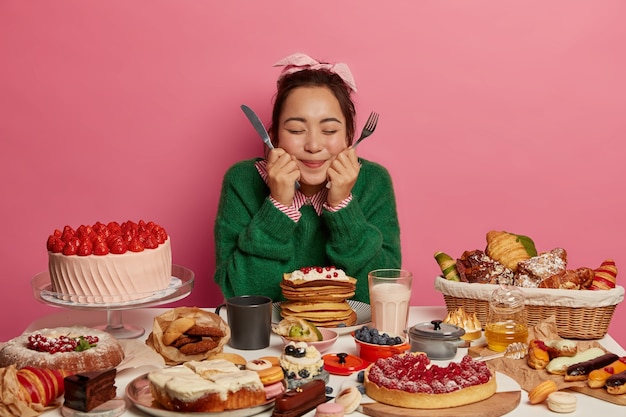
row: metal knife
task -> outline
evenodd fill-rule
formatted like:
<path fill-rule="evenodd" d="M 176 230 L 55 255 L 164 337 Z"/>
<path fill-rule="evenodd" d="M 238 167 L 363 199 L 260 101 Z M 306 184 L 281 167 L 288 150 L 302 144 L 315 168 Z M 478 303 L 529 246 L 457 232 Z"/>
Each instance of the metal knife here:
<path fill-rule="evenodd" d="M 245 105 L 241 105 L 241 108 L 244 113 L 266 145 L 271 149 L 275 148 L 274 147 L 266 130 L 263 124 L 259 118 L 253 110 L 249 107 Z M 295 184 L 296 189 L 300 189 L 300 185 L 297 180 Z"/>
<path fill-rule="evenodd" d="M 244 113 L 266 145 L 271 149 L 275 148 L 274 147 L 266 130 L 263 124 L 259 118 L 253 110 L 249 107 L 245 105 L 241 105 L 241 108 Z"/>

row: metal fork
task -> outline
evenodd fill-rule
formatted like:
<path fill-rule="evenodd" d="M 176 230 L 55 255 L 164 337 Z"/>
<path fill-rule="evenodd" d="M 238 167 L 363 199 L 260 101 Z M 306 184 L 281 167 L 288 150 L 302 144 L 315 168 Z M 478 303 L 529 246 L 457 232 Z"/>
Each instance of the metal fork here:
<path fill-rule="evenodd" d="M 377 125 L 379 118 L 379 114 L 375 112 L 371 112 L 362 131 L 360 136 L 353 146 L 355 149 L 358 145 L 358 144 L 373 133 Z"/>

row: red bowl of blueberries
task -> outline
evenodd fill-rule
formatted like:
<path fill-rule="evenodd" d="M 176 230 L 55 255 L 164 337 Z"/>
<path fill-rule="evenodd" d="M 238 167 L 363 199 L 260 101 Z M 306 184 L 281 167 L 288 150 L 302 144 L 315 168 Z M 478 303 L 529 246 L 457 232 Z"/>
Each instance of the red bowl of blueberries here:
<path fill-rule="evenodd" d="M 410 344 L 405 337 L 397 335 L 390 335 L 386 333 L 379 333 L 378 329 L 363 326 L 352 333 L 356 345 L 357 355 L 364 360 L 370 362 L 374 362 L 380 358 L 386 358 L 398 354 L 404 353 L 410 349 Z"/>

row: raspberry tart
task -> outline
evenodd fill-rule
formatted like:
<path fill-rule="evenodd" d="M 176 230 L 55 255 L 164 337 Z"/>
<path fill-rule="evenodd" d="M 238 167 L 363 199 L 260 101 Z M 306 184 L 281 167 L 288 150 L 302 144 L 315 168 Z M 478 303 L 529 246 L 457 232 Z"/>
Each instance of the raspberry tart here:
<path fill-rule="evenodd" d="M 44 368 L 67 371 L 71 374 L 109 369 L 118 366 L 124 358 L 123 348 L 115 338 L 106 332 L 91 328 L 76 326 L 42 329 L 21 335 L 9 341 L 0 348 L 0 367 L 14 365 L 19 369 L 26 367 Z"/>
<path fill-rule="evenodd" d="M 451 362 L 446 368 L 431 364 L 426 354 L 415 352 L 398 355 L 378 360 L 367 368 L 364 374 L 364 386 L 367 395 L 378 402 L 405 408 L 426 409 L 435 409 L 455 407 L 473 403 L 486 399 L 495 394 L 496 388 L 496 382 L 495 377 L 484 362 L 474 361 L 470 356 L 466 356 L 459 362 Z"/>
<path fill-rule="evenodd" d="M 168 287 L 172 277 L 172 260 L 170 238 L 163 227 L 153 222 L 146 222 L 142 220 L 137 223 L 130 221 L 120 224 L 113 222 L 105 224 L 98 222 L 93 225 L 82 225 L 75 229 L 66 225 L 62 231 L 57 229 L 48 238 L 47 242 L 49 271 L 53 292 L 60 294 L 64 300 L 82 303 L 109 303 L 130 301 L 147 297 Z"/>

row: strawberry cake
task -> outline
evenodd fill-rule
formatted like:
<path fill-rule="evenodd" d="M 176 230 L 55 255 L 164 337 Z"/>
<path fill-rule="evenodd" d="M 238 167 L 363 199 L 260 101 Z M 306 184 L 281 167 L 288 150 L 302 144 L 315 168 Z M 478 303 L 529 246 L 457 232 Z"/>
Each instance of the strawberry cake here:
<path fill-rule="evenodd" d="M 465 356 L 459 363 L 451 362 L 446 368 L 431 364 L 426 354 L 414 352 L 398 355 L 383 359 L 379 359 L 367 368 L 364 374 L 364 386 L 367 395 L 378 402 L 406 408 L 425 409 L 436 409 L 454 407 L 474 403 L 488 398 L 495 394 L 496 388 L 496 382 L 495 377 L 484 362 L 475 361 L 469 356 Z"/>
<path fill-rule="evenodd" d="M 104 224 L 99 222 L 90 226 L 82 225 L 76 229 L 66 225 L 62 231 L 57 229 L 47 240 L 50 278 L 53 292 L 58 293 L 63 300 L 82 303 L 112 303 L 135 300 L 147 297 L 168 287 L 172 277 L 172 260 L 170 239 L 163 227 L 154 223 L 141 220 L 137 223 L 130 221 L 119 224 L 115 222 Z"/>

